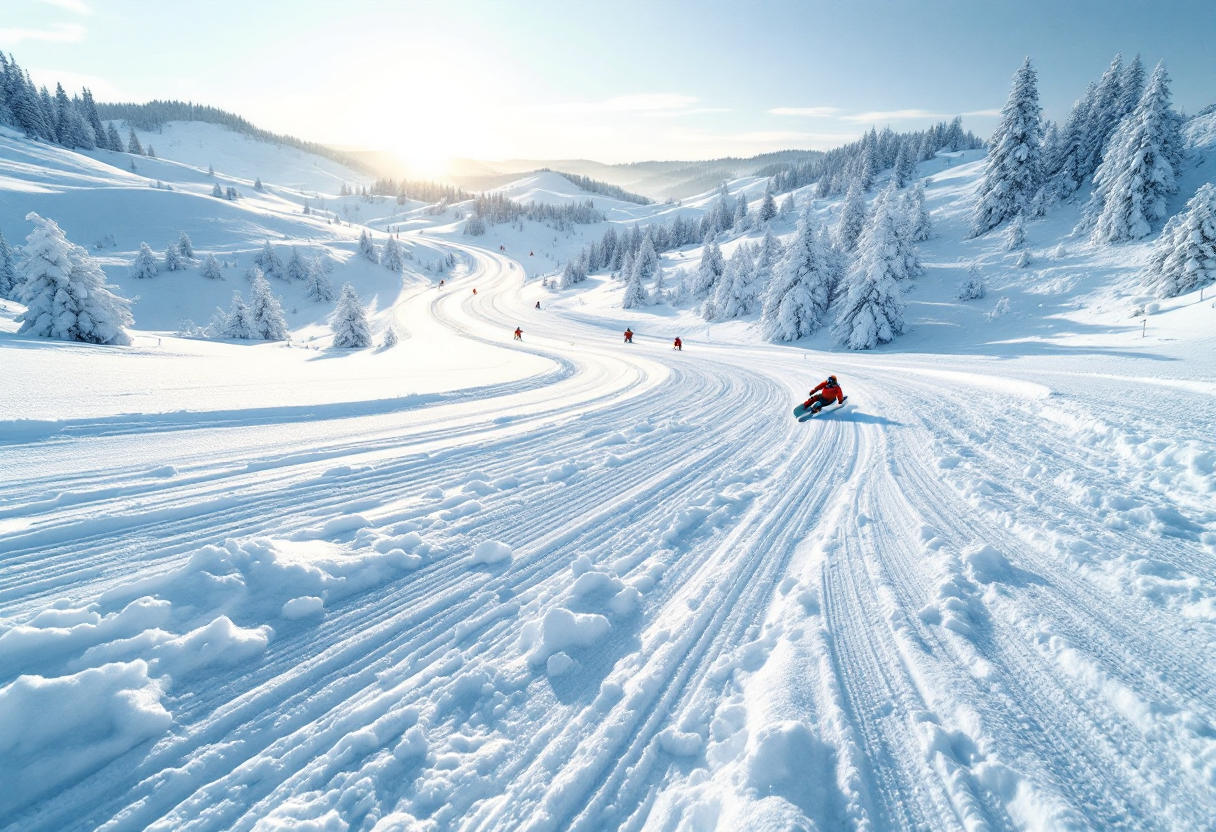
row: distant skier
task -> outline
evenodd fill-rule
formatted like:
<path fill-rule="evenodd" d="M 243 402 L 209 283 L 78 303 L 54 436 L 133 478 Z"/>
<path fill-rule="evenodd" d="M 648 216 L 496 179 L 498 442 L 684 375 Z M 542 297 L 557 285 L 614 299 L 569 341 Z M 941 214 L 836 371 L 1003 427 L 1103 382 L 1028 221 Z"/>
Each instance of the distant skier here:
<path fill-rule="evenodd" d="M 633 343 L 633 333 L 631 329 L 627 328 L 624 333 L 624 343 Z"/>
<path fill-rule="evenodd" d="M 673 349 L 682 351 L 682 341 L 680 337 L 675 337 L 673 344 Z"/>
<path fill-rule="evenodd" d="M 539 300 L 535 302 L 535 309 L 540 310 L 541 308 L 541 304 Z"/>
<path fill-rule="evenodd" d="M 845 397 L 834 375 L 830 375 L 827 380 L 819 384 L 810 391 L 808 400 L 804 404 L 804 408 L 816 414 L 827 405 L 833 402 L 842 403 Z"/>
<path fill-rule="evenodd" d="M 522 330 L 518 326 L 514 332 L 514 340 L 522 341 Z"/>
<path fill-rule="evenodd" d="M 472 289 L 472 294 L 475 295 L 477 294 L 477 289 L 475 288 Z"/>
<path fill-rule="evenodd" d="M 445 284 L 445 281 L 441 279 L 440 283 L 439 284 L 439 289 L 443 289 Z"/>

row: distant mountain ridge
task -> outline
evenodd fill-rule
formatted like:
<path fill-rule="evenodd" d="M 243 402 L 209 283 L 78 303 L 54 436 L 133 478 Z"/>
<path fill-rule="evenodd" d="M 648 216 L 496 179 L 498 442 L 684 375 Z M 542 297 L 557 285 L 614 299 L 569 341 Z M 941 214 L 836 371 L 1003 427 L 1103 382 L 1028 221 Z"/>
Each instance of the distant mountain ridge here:
<path fill-rule="evenodd" d="M 679 200 L 711 190 L 724 181 L 758 174 L 762 170 L 779 165 L 791 166 L 808 163 L 823 156 L 823 151 L 805 150 L 783 150 L 750 157 L 728 157 L 703 161 L 691 160 L 651 161 L 611 164 L 582 159 L 550 160 L 507 160 L 492 162 L 467 159 L 454 159 L 448 179 L 470 190 L 487 190 L 503 185 L 522 174 L 548 169 L 590 178 L 657 200 Z"/>

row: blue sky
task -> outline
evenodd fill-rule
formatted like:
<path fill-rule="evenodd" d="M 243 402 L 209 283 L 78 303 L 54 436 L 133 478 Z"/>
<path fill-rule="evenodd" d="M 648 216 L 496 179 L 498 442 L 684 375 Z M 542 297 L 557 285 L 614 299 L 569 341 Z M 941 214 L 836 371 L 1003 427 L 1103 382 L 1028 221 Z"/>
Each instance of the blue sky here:
<path fill-rule="evenodd" d="M 997 3 L 948 0 L 817 0 L 770 2 L 483 0 L 391 2 L 387 0 L 202 0 L 0 0 L 0 44 L 40 81 L 90 86 L 99 100 L 184 99 L 232 110 L 265 128 L 323 142 L 395 150 L 427 164 L 451 155 L 485 158 L 592 158 L 604 161 L 744 155 L 789 147 L 827 148 L 853 138 L 872 125 L 912 130 L 961 112 L 969 128 L 987 136 L 1023 55 L 1035 60 L 1046 116 L 1060 119 L 1117 52 L 1140 53 L 1148 67 L 1164 59 L 1172 76 L 1175 105 L 1192 112 L 1216 101 L 1216 2 L 1131 2 L 1127 0 Z"/>

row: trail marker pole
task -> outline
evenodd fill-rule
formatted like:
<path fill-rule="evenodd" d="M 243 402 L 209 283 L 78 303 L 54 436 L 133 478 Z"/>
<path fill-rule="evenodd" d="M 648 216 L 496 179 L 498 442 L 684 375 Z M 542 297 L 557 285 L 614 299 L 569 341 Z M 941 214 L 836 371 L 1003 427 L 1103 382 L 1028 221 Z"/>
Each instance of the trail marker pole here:
<path fill-rule="evenodd" d="M 1142 327 L 1142 338 L 1146 337 L 1147 317 L 1142 322 L 1143 326 Z"/>

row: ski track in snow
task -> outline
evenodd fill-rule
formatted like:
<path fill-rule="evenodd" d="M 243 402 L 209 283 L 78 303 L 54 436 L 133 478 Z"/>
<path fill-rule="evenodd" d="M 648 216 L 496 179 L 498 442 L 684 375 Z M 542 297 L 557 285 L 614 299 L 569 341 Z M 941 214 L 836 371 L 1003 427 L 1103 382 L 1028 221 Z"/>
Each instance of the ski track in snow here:
<path fill-rule="evenodd" d="M 551 359 L 552 371 L 510 384 L 355 412 L 227 414 L 202 424 L 149 416 L 152 432 L 106 422 L 35 430 L 0 449 L 0 468 L 19 472 L 0 497 L 0 594 L 10 626 L 0 634 L 0 684 L 26 674 L 108 673 L 127 743 L 96 750 L 95 763 L 4 807 L 6 829 L 741 829 L 1207 829 L 1216 815 L 1216 544 L 1212 450 L 1196 441 L 1216 415 L 1210 392 L 1178 389 L 1150 434 L 1118 402 L 1144 381 L 1061 370 L 1029 376 L 966 357 L 832 356 L 851 405 L 801 425 L 788 416 L 811 372 L 800 351 L 698 344 L 681 353 L 643 336 L 629 349 L 590 324 L 532 310 L 511 260 L 477 249 L 461 249 L 477 266 L 443 292 L 418 291 L 401 302 L 396 320 L 414 338 L 469 338 Z M 171 726 L 145 698 L 137 721 L 121 691 L 140 691 L 171 713 Z M 19 761 L 23 740 L 0 739 Z"/>

